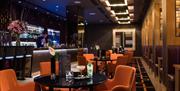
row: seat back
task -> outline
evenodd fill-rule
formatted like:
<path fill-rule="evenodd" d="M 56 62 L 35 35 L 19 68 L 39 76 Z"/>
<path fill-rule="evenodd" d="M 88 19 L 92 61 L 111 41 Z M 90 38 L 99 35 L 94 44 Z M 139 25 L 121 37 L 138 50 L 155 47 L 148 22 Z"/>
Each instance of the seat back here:
<path fill-rule="evenodd" d="M 136 91 L 136 68 L 132 67 L 133 71 L 133 73 L 131 79 L 130 85 L 131 91 Z"/>
<path fill-rule="evenodd" d="M 85 65 L 86 66 L 88 62 L 87 62 L 85 57 L 83 56 L 77 56 L 77 59 L 78 65 Z"/>
<path fill-rule="evenodd" d="M 116 65 L 127 65 L 128 64 L 129 56 L 127 55 L 123 55 L 125 56 L 118 56 L 117 60 Z"/>
<path fill-rule="evenodd" d="M 133 59 L 134 52 L 130 51 L 126 52 L 125 54 L 129 56 L 128 64 L 129 63 L 133 62 L 132 61 L 132 57 Z"/>
<path fill-rule="evenodd" d="M 16 75 L 14 70 L 12 69 L 8 69 L 0 71 L 0 91 L 15 91 L 18 85 Z"/>
<path fill-rule="evenodd" d="M 83 55 L 87 61 L 91 61 L 89 60 L 94 59 L 94 54 L 83 54 Z"/>
<path fill-rule="evenodd" d="M 45 62 L 40 62 L 40 75 L 50 75 L 51 73 L 51 62 L 47 61 Z M 56 73 L 58 76 L 59 72 L 59 62 L 56 62 Z"/>
<path fill-rule="evenodd" d="M 118 60 L 116 59 L 120 56 L 123 56 L 123 54 L 118 54 L 114 53 L 110 55 L 110 59 L 113 60 Z"/>
<path fill-rule="evenodd" d="M 120 65 L 119 64 L 116 68 L 115 74 L 113 80 L 112 78 L 113 82 L 113 86 L 119 85 L 130 86 L 132 78 L 133 72 L 133 68 L 129 66 Z"/>

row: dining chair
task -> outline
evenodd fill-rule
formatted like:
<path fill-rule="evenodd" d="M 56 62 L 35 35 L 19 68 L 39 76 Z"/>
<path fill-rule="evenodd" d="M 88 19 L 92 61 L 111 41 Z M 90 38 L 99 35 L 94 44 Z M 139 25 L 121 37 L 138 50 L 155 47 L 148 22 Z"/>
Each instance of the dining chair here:
<path fill-rule="evenodd" d="M 95 54 L 83 54 L 83 55 L 87 61 L 90 61 L 95 58 L 94 55 Z"/>
<path fill-rule="evenodd" d="M 35 83 L 34 82 L 30 82 L 22 84 L 20 84 L 17 80 L 15 72 L 13 69 L 8 69 L 0 71 L 0 91 L 37 91 L 35 87 Z"/>
<path fill-rule="evenodd" d="M 116 67 L 115 76 L 111 79 L 109 79 L 103 83 L 95 87 L 95 90 L 98 91 L 135 91 L 135 77 L 136 69 L 133 67 L 121 65 L 119 65 Z"/>
<path fill-rule="evenodd" d="M 40 62 L 40 75 L 50 75 L 51 73 L 51 62 L 49 61 L 43 61 L 45 62 Z M 56 72 L 55 70 L 57 76 L 58 74 L 59 76 L 59 62 L 56 62 Z"/>
<path fill-rule="evenodd" d="M 128 51 L 124 54 L 129 56 L 128 64 L 131 64 L 133 60 L 132 61 L 134 53 L 133 51 Z"/>
<path fill-rule="evenodd" d="M 112 78 L 115 72 L 115 70 L 118 65 L 127 65 L 128 64 L 129 56 L 127 55 L 123 55 L 125 56 L 119 56 L 116 61 L 116 63 L 108 63 L 107 68 L 108 73 Z"/>
<path fill-rule="evenodd" d="M 87 61 L 85 57 L 83 56 L 77 56 L 77 59 L 78 65 L 82 65 L 87 66 L 88 63 L 92 63 L 93 65 L 93 72 L 96 72 L 96 63 L 92 61 Z M 87 67 L 86 69 L 82 72 L 87 72 Z"/>
<path fill-rule="evenodd" d="M 49 61 L 43 61 L 45 62 L 40 62 L 40 75 L 43 76 L 50 75 L 51 73 L 51 62 Z M 54 91 L 69 91 L 69 89 L 67 88 L 54 88 Z M 56 62 L 56 72 L 55 70 L 57 76 L 58 74 L 59 76 L 59 62 Z M 49 91 L 49 87 L 45 86 L 41 86 L 42 91 Z"/>

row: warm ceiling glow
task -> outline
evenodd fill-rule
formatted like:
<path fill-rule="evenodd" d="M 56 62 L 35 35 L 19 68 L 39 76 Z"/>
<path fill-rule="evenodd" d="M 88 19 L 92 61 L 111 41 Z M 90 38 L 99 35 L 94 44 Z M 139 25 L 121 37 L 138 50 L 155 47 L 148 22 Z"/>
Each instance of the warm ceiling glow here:
<path fill-rule="evenodd" d="M 120 24 L 130 24 L 132 20 L 133 22 L 133 19 L 131 19 L 135 16 L 134 15 L 133 13 L 129 13 L 129 10 L 134 10 L 134 6 L 133 5 L 129 6 L 128 5 L 128 4 L 127 0 L 124 0 L 124 3 L 120 3 L 112 4 L 109 2 L 111 0 L 99 0 L 107 7 L 105 7 L 107 11 L 110 11 L 111 15 L 110 15 L 114 20 L 116 22 Z M 119 10 L 119 12 L 115 12 L 115 10 L 112 10 L 111 7 L 121 7 L 119 8 L 123 10 Z M 122 18 L 118 18 L 117 15 L 127 15 L 127 17 Z M 123 7 L 128 7 L 127 8 L 128 9 L 125 8 L 125 12 Z M 126 21 L 123 21 L 124 20 Z"/>
<path fill-rule="evenodd" d="M 124 22 L 118 21 L 118 24 L 130 24 L 130 21 Z"/>
<path fill-rule="evenodd" d="M 132 13 L 128 14 L 131 16 L 134 16 L 134 14 Z"/>
<path fill-rule="evenodd" d="M 130 10 L 134 10 L 134 6 L 128 6 L 129 11 Z"/>
<path fill-rule="evenodd" d="M 114 4 L 110 4 L 109 0 L 101 0 L 99 1 L 103 2 L 108 6 L 114 7 L 121 6 L 127 6 L 127 0 L 124 0 L 125 3 L 124 4 L 120 3 Z"/>
<path fill-rule="evenodd" d="M 127 18 L 120 18 L 117 20 L 130 20 L 130 19 L 129 15 Z"/>
<path fill-rule="evenodd" d="M 127 12 L 123 12 L 115 13 L 116 15 L 120 15 L 129 14 L 128 10 L 125 11 Z"/>
<path fill-rule="evenodd" d="M 109 11 L 114 15 L 115 15 L 115 14 L 114 10 Z"/>
<path fill-rule="evenodd" d="M 92 12 L 88 14 L 92 16 L 96 15 L 96 13 Z"/>

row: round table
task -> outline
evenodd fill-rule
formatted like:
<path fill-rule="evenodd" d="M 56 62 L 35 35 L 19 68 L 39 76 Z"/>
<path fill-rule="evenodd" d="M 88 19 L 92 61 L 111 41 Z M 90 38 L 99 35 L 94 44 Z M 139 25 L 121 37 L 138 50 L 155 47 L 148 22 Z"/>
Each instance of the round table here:
<path fill-rule="evenodd" d="M 73 78 L 69 79 L 68 79 L 62 77 L 56 76 L 56 79 L 51 79 L 51 77 L 49 76 L 39 76 L 35 78 L 34 79 L 35 83 L 36 83 L 43 86 L 47 86 L 49 87 L 49 91 L 54 91 L 53 87 L 54 88 L 77 88 L 84 87 L 88 87 L 90 91 L 93 91 L 93 86 L 103 83 L 107 78 L 105 75 L 101 74 L 93 74 L 93 77 L 92 78 L 78 79 Z"/>
<path fill-rule="evenodd" d="M 108 56 L 108 58 L 100 58 L 96 57 L 96 58 L 90 60 L 95 61 L 96 61 L 96 73 L 98 73 L 98 66 L 97 62 L 100 61 L 101 62 L 105 62 L 105 70 L 106 76 L 108 76 L 107 67 L 107 62 L 110 61 L 111 62 L 115 60 L 111 60 Z"/>

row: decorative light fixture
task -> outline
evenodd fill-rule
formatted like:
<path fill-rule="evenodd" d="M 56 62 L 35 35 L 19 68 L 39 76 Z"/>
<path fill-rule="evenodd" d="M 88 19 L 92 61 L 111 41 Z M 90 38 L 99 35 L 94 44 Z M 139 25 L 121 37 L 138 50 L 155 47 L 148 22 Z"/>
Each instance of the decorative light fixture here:
<path fill-rule="evenodd" d="M 106 6 L 107 7 L 105 7 L 107 11 L 109 11 L 111 15 L 110 15 L 114 21 L 120 24 L 129 24 L 133 21 L 132 17 L 133 19 L 134 15 L 133 13 L 129 13 L 129 10 L 134 10 L 134 6 L 133 5 L 129 6 L 128 5 L 127 0 L 122 1 L 118 2 L 120 1 L 117 2 L 117 1 L 110 0 L 112 1 L 108 0 L 101 0 L 99 1 L 103 3 L 102 4 Z"/>

